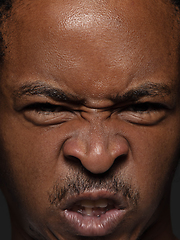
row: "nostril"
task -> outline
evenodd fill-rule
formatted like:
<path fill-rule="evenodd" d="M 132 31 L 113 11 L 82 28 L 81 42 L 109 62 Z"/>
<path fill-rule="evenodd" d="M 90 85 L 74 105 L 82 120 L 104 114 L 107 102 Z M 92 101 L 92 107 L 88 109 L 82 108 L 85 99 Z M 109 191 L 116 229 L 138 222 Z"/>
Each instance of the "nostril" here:
<path fill-rule="evenodd" d="M 126 159 L 127 155 L 128 154 L 123 154 L 115 158 L 115 161 L 117 161 L 121 160 L 122 161 Z"/>
<path fill-rule="evenodd" d="M 117 166 L 121 165 L 122 166 L 125 162 L 126 164 L 127 158 L 127 154 L 122 154 L 124 155 L 121 155 L 115 158 L 117 159 L 114 160 L 114 164 L 112 165 Z"/>
<path fill-rule="evenodd" d="M 79 158 L 72 155 L 64 155 L 64 159 L 66 163 L 69 167 L 70 168 L 76 169 L 74 168 L 78 169 L 82 169 L 83 166 L 80 159 Z"/>
<path fill-rule="evenodd" d="M 75 162 L 80 161 L 78 158 L 72 155 L 66 155 L 64 156 L 66 160 L 72 161 Z"/>

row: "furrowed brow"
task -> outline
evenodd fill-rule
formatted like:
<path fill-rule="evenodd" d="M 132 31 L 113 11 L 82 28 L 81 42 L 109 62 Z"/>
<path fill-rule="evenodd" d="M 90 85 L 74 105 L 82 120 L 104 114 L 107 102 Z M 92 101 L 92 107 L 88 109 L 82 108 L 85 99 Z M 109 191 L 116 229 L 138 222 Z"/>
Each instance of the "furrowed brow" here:
<path fill-rule="evenodd" d="M 60 89 L 56 88 L 54 88 L 48 85 L 42 84 L 32 83 L 34 84 L 27 84 L 22 86 L 18 89 L 13 91 L 13 97 L 20 98 L 23 96 L 33 96 L 35 95 L 40 96 L 44 96 L 52 98 L 53 100 L 65 102 L 69 102 L 77 104 L 82 104 L 84 101 L 73 95 L 65 93 L 65 92 Z"/>
<path fill-rule="evenodd" d="M 121 95 L 119 94 L 112 98 L 111 99 L 115 104 L 118 103 L 130 102 L 134 102 L 144 97 L 151 97 L 160 96 L 164 97 L 171 94 L 171 90 L 169 86 L 165 84 L 155 83 L 146 83 L 134 89 L 132 89 L 124 94 L 125 95 Z"/>

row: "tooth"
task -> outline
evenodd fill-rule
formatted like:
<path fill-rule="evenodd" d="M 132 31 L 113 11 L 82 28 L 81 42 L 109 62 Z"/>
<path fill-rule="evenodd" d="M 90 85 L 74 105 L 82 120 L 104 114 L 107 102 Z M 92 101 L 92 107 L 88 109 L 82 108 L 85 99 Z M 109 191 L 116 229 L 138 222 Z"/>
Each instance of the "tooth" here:
<path fill-rule="evenodd" d="M 77 212 L 78 213 L 82 214 L 83 212 L 83 210 L 82 209 L 78 209 Z"/>
<path fill-rule="evenodd" d="M 99 207 L 104 208 L 108 206 L 108 200 L 106 199 L 100 199 L 96 201 L 95 202 L 95 207 Z"/>
<path fill-rule="evenodd" d="M 87 216 L 92 216 L 92 211 L 93 213 L 92 208 L 85 207 L 85 212 Z"/>
<path fill-rule="evenodd" d="M 88 200 L 82 200 L 81 202 L 81 206 L 85 207 L 86 208 L 93 208 L 94 206 L 94 201 Z"/>

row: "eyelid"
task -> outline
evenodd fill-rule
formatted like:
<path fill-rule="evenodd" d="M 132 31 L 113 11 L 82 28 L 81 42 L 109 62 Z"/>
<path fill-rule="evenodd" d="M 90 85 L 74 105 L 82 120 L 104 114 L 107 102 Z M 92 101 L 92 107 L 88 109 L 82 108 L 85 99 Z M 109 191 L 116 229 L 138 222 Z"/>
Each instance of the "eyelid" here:
<path fill-rule="evenodd" d="M 124 104 L 121 107 L 121 105 L 119 106 L 117 105 L 113 107 L 113 112 L 117 112 L 116 111 L 120 112 L 125 111 L 129 109 L 134 107 L 138 107 L 143 106 L 141 107 L 149 106 L 149 108 L 160 109 L 160 108 L 164 109 L 162 108 L 166 109 L 167 108 L 168 110 L 168 106 L 166 106 L 166 105 L 162 103 L 151 102 L 145 101 L 147 102 L 132 102 Z"/>
<path fill-rule="evenodd" d="M 127 106 L 127 110 L 129 108 L 134 108 L 132 107 L 136 108 L 136 107 L 138 108 L 139 107 L 139 111 L 137 108 L 137 112 L 142 112 L 146 113 L 150 111 L 156 111 L 162 109 L 167 109 L 167 106 L 163 105 L 165 104 L 150 102 L 141 102 L 133 104 L 128 107 Z M 142 109 L 141 111 L 140 109 L 141 107 Z"/>
<path fill-rule="evenodd" d="M 24 96 L 20 99 L 15 99 L 13 102 L 13 107 L 15 111 L 19 112 L 26 109 L 36 107 L 36 105 L 41 104 L 47 104 L 55 106 L 61 106 L 68 109 L 72 109 L 73 111 L 77 109 L 79 105 L 78 103 L 74 102 L 73 103 L 69 102 L 60 101 L 56 101 L 47 97 L 37 95 L 35 96 Z"/>
<path fill-rule="evenodd" d="M 45 112 L 47 107 L 47 111 L 50 112 L 52 111 L 48 111 L 48 108 L 51 109 L 49 108 L 54 109 L 61 109 L 63 111 L 72 111 L 70 112 L 74 111 L 69 107 L 64 105 L 60 105 L 52 104 L 48 102 L 44 103 L 39 103 L 39 102 L 31 104 L 24 108 L 27 110 L 38 110 L 38 107 L 40 111 Z M 44 110 L 40 110 L 41 109 L 43 109 L 44 107 Z M 54 112 L 53 110 L 52 112 Z"/>
<path fill-rule="evenodd" d="M 165 104 L 154 102 L 140 102 L 136 103 L 130 104 L 128 106 L 124 106 L 124 108 L 121 108 L 118 114 L 119 118 L 120 118 L 125 121 L 129 122 L 133 124 L 140 125 L 145 125 L 149 126 L 158 124 L 161 121 L 167 116 L 167 110 L 169 109 Z M 143 106 L 143 104 L 146 105 L 146 104 L 149 105 L 149 109 L 141 110 L 143 111 L 136 109 L 138 110 L 133 110 L 133 106 L 134 107 L 141 105 Z"/>
<path fill-rule="evenodd" d="M 27 106 L 23 108 L 23 114 L 26 120 L 32 123 L 37 126 L 40 125 L 44 126 L 61 124 L 70 120 L 74 119 L 76 116 L 76 115 L 72 109 L 67 107 L 67 106 L 62 105 L 58 105 L 49 103 L 41 103 L 37 102 L 39 103 L 34 103 Z M 47 106 L 47 110 L 46 108 Z"/>

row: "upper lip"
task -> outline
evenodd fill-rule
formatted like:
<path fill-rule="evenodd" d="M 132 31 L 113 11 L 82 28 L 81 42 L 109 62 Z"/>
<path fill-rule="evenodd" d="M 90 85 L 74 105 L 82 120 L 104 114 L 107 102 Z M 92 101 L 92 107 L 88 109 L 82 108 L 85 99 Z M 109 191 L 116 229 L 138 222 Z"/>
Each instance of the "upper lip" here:
<path fill-rule="evenodd" d="M 85 200 L 95 200 L 93 201 L 100 199 L 107 199 L 113 201 L 115 207 L 119 209 L 124 209 L 128 207 L 128 203 L 127 198 L 124 197 L 122 193 L 112 193 L 106 190 L 95 190 L 93 191 L 88 191 L 81 194 L 76 195 L 72 196 L 68 196 L 67 198 L 62 200 L 61 205 L 61 209 L 63 210 L 67 210 L 71 209 L 73 205 L 80 201 Z"/>

